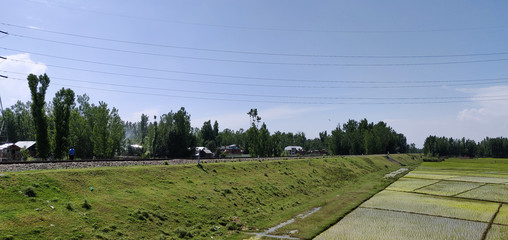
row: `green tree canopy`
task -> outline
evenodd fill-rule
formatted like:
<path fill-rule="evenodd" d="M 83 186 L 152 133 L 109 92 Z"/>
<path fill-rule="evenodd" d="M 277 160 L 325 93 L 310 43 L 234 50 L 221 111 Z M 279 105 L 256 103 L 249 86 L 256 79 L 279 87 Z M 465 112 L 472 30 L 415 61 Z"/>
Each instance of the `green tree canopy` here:
<path fill-rule="evenodd" d="M 71 111 L 74 107 L 75 96 L 74 92 L 70 89 L 66 89 L 62 88 L 62 89 L 58 91 L 53 99 L 53 112 L 56 132 L 55 137 L 55 158 L 60 159 L 64 157 L 67 150 L 69 146 L 69 131 Z"/>
<path fill-rule="evenodd" d="M 27 79 L 28 79 L 28 83 L 31 93 L 32 98 L 31 111 L 33 117 L 36 133 L 36 137 L 37 151 L 38 157 L 45 159 L 49 156 L 50 146 L 48 134 L 48 125 L 47 118 L 45 112 L 45 97 L 46 91 L 49 85 L 50 81 L 49 77 L 45 74 L 38 77 L 34 74 L 30 74 Z"/>

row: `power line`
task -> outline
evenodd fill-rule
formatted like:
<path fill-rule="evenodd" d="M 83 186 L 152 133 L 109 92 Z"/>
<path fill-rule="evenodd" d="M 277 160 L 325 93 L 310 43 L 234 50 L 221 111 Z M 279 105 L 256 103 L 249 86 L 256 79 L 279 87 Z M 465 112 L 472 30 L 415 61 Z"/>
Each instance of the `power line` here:
<path fill-rule="evenodd" d="M 487 96 L 465 97 L 319 97 L 301 96 L 279 95 L 251 94 L 240 93 L 222 92 L 215 92 L 200 91 L 180 89 L 173 89 L 157 87 L 151 87 L 135 85 L 119 84 L 93 81 L 56 77 L 52 76 L 51 79 L 62 80 L 67 81 L 87 83 L 110 86 L 119 87 L 124 87 L 140 89 L 155 90 L 169 91 L 182 92 L 202 94 L 225 95 L 237 96 L 252 97 L 280 98 L 307 99 L 323 99 L 346 100 L 420 100 L 453 99 L 474 99 L 497 98 L 504 98 L 508 97 L 508 95 Z M 3 71 L 18 74 L 24 74 L 24 73 L 5 71 Z M 20 79 L 18 78 L 10 78 L 13 79 Z"/>
<path fill-rule="evenodd" d="M 26 38 L 54 43 L 87 48 L 110 51 L 125 53 L 164 57 L 196 60 L 223 62 L 241 63 L 250 64 L 281 65 L 308 66 L 381 66 L 404 65 L 438 65 L 449 64 L 472 63 L 481 62 L 500 61 L 504 61 L 508 59 L 475 60 L 467 61 L 444 62 L 432 63 L 410 63 L 388 64 L 349 64 L 327 63 L 302 63 L 280 62 L 255 61 L 211 58 L 176 55 L 158 53 L 134 51 L 130 50 L 118 49 L 102 47 L 73 43 L 26 36 L 15 34 L 9 34 L 12 36 Z M 425 56 L 413 56 L 413 58 L 447 57 L 465 57 L 482 56 L 503 55 L 507 55 L 508 52 L 500 52 L 498 53 L 491 53 L 469 54 L 455 55 Z M 350 57 L 351 58 L 374 58 L 378 59 L 383 58 L 409 58 L 412 56 L 339 56 L 342 58 Z M 4 48 L 5 50 L 20 51 L 18 50 Z M 43 55 L 39 53 L 38 55 Z"/>
<path fill-rule="evenodd" d="M 459 61 L 438 62 L 416 63 L 369 63 L 365 64 L 347 63 L 298 63 L 276 62 L 249 61 L 235 60 L 230 60 L 207 58 L 190 57 L 178 56 L 171 56 L 171 57 L 192 59 L 197 60 L 219 61 L 224 62 L 246 63 L 253 64 L 280 65 L 307 66 L 325 66 L 348 67 L 381 67 L 404 66 L 418 66 L 441 65 L 461 64 L 474 63 L 480 63 L 495 62 L 508 61 L 508 58 L 496 59 L 477 60 Z M 2 48 L 2 49 L 11 51 L 24 52 L 37 55 L 74 61 L 77 61 L 112 66 L 119 67 L 136 68 L 145 70 L 158 71 L 157 69 L 140 67 L 108 63 L 87 60 L 63 57 L 52 55 L 34 52 L 27 51 L 8 48 Z"/>
<path fill-rule="evenodd" d="M 263 27 L 242 26 L 236 25 L 213 24 L 209 23 L 204 23 L 190 22 L 175 20 L 169 20 L 157 18 L 127 15 L 103 12 L 89 9 L 76 8 L 52 3 L 58 7 L 77 11 L 81 11 L 110 16 L 133 19 L 158 22 L 199 26 L 219 28 L 234 29 L 240 30 L 263 31 L 292 32 L 328 33 L 373 33 L 377 34 L 382 33 L 417 33 L 440 32 L 474 31 L 492 29 L 507 28 L 508 25 L 487 26 L 481 27 L 446 28 L 421 30 L 328 30 L 306 29 L 285 28 Z"/>
<path fill-rule="evenodd" d="M 20 62 L 36 65 L 43 65 L 58 68 L 73 70 L 78 71 L 95 73 L 129 77 L 170 81 L 198 83 L 222 85 L 232 85 L 241 86 L 260 87 L 283 88 L 302 88 L 325 89 L 378 89 L 401 88 L 425 88 L 442 87 L 444 84 L 426 85 L 406 85 L 384 86 L 335 86 L 295 85 L 284 85 L 262 84 L 239 83 L 235 82 L 226 82 L 208 81 L 185 79 L 155 77 L 151 76 L 130 74 L 115 72 L 101 71 L 89 69 L 79 68 L 57 65 L 36 63 L 15 59 L 7 58 L 11 61 Z M 300 80 L 292 79 L 260 78 L 254 77 L 238 76 L 191 73 L 179 72 L 159 69 L 159 71 L 177 73 L 182 73 L 206 76 L 245 79 L 260 80 L 296 82 Z M 499 80 L 496 79 L 477 83 L 462 83 L 446 84 L 446 86 L 459 86 L 478 85 L 491 84 L 504 83 L 508 82 L 508 78 L 499 78 Z M 371 82 L 374 83 L 383 83 L 381 82 Z M 482 80 L 473 80 L 477 82 Z M 395 84 L 398 82 L 392 82 Z"/>
<path fill-rule="evenodd" d="M 7 26 L 45 32 L 55 34 L 75 37 L 98 40 L 112 42 L 148 46 L 154 47 L 169 48 L 191 50 L 213 52 L 257 55 L 293 57 L 304 57 L 327 58 L 371 58 L 375 59 L 377 58 L 381 59 L 400 58 L 440 58 L 463 57 L 493 56 L 498 55 L 507 55 L 508 52 L 477 53 L 457 54 L 426 55 L 334 55 L 312 54 L 299 54 L 283 53 L 265 52 L 243 51 L 229 50 L 221 49 L 199 48 L 151 43 L 137 42 L 118 39 L 114 39 L 99 37 L 78 34 L 47 30 L 36 27 L 30 27 L 0 22 L 0 24 Z M 107 48 L 95 47 L 87 45 L 66 42 L 23 35 L 9 33 L 9 35 L 37 40 L 84 47 L 94 48 L 113 51 L 123 51 L 130 52 L 127 50 L 111 49 Z"/>
<path fill-rule="evenodd" d="M 281 101 L 254 100 L 242 99 L 213 98 L 209 97 L 190 96 L 180 95 L 175 95 L 152 93 L 148 93 L 129 91 L 115 90 L 99 88 L 91 87 L 86 87 L 73 85 L 53 84 L 58 86 L 80 88 L 120 93 L 141 95 L 148 96 L 155 96 L 164 97 L 179 98 L 196 99 L 205 100 L 224 101 L 231 102 L 231 101 L 240 102 L 270 103 L 287 104 L 295 104 L 318 105 L 409 105 L 432 104 L 462 103 L 468 102 L 472 102 L 476 100 L 459 100 L 437 101 L 413 102 L 303 102 Z M 507 98 L 484 99 L 481 101 L 497 101 L 508 100 L 508 96 Z M 17 80 L 25 81 L 24 79 L 14 78 L 10 78 Z"/>

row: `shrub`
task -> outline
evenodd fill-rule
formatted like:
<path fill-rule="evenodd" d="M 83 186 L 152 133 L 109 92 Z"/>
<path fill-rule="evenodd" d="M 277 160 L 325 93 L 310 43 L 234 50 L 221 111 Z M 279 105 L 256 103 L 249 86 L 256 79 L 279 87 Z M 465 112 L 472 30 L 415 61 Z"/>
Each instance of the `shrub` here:
<path fill-rule="evenodd" d="M 67 210 L 72 211 L 74 210 L 73 206 L 69 203 L 67 203 L 66 208 Z"/>
<path fill-rule="evenodd" d="M 88 210 L 91 209 L 92 206 L 90 205 L 86 199 L 85 198 L 83 205 L 82 203 L 82 208 L 84 208 Z"/>
<path fill-rule="evenodd" d="M 24 194 L 29 197 L 36 197 L 37 194 L 36 193 L 34 188 L 32 187 L 28 187 L 24 190 Z"/>
<path fill-rule="evenodd" d="M 193 236 L 193 234 L 189 231 L 186 229 L 182 228 L 178 228 L 174 231 L 177 236 L 177 237 L 182 238 L 192 238 Z"/>
<path fill-rule="evenodd" d="M 242 226 L 241 224 L 234 222 L 229 222 L 227 225 L 227 229 L 231 231 L 241 230 Z"/>

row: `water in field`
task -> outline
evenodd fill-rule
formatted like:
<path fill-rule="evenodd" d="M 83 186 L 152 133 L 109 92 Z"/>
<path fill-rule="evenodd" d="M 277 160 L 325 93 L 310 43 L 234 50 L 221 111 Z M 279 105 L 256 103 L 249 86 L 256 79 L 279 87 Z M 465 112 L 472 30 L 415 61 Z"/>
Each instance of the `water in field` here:
<path fill-rule="evenodd" d="M 469 167 L 465 168 L 463 162 L 447 161 L 445 166 L 434 163 L 426 165 L 425 163 L 419 168 L 390 185 L 387 189 L 377 194 L 336 224 L 316 237 L 315 239 L 440 239 L 508 239 L 508 178 L 496 170 L 495 164 L 490 164 L 488 169 L 479 164 L 472 163 Z M 474 166 L 482 167 L 475 172 Z"/>

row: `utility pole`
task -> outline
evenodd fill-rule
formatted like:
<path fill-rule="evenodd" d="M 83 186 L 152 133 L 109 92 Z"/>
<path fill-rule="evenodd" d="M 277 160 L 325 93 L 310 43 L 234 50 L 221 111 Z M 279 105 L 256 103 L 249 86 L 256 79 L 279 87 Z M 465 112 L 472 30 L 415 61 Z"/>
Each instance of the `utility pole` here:
<path fill-rule="evenodd" d="M 1 117 L 0 130 L 0 143 L 2 143 L 2 139 L 1 138 L 4 131 L 4 123 L 5 125 L 4 112 L 3 106 L 2 102 L 1 97 L 0 95 L 0 115 L 2 118 Z M 5 142 L 7 142 L 9 141 L 8 136 L 8 131 L 5 131 L 6 138 Z M 7 76 L 1 75 L 0 74 L 0 78 L 8 78 Z M 0 57 L 1 59 L 1 55 Z"/>
<path fill-rule="evenodd" d="M 0 115 L 2 120 L 0 124 L 0 137 L 1 137 L 3 132 L 4 126 L 5 121 L 3 116 L 4 111 L 2 102 L 1 97 L 0 95 Z M 6 132 L 6 141 L 8 141 L 7 130 Z M 0 139 L 0 143 L 2 142 Z"/>
<path fill-rule="evenodd" d="M 1 138 L 4 126 L 4 121 L 5 123 L 3 112 L 3 105 L 1 99 L 1 95 L 0 97 L 0 114 L 2 118 L 1 118 L 2 120 L 0 124 L 0 136 Z M 0 150 L 0 163 L 3 159 L 3 150 L 4 149 Z M 7 131 L 6 132 L 6 142 L 8 142 L 8 138 Z M 1 139 L 0 138 L 0 143 L 2 143 Z"/>

